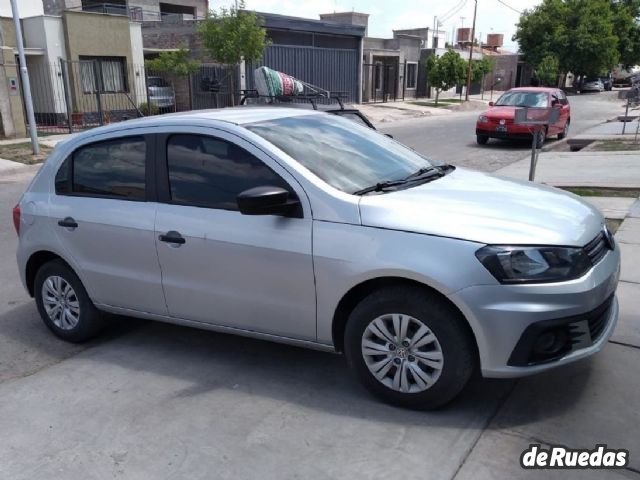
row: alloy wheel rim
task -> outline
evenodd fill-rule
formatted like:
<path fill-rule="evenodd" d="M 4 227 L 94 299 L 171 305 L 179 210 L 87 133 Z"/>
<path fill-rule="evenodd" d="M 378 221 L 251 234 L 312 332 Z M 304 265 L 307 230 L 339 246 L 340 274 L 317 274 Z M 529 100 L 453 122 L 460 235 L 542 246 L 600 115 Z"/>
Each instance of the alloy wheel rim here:
<path fill-rule="evenodd" d="M 80 311 L 79 300 L 72 286 L 63 278 L 59 276 L 50 276 L 44 282 L 42 288 L 42 297 L 44 308 L 50 320 L 59 328 L 63 330 L 70 330 L 76 327 L 80 318 Z"/>
<path fill-rule="evenodd" d="M 404 393 L 419 393 L 432 387 L 440 377 L 444 363 L 442 348 L 435 334 L 426 325 L 409 315 L 393 313 L 380 316 L 369 323 L 362 336 L 361 349 L 366 366 L 375 378 L 381 383 L 392 390 Z"/>

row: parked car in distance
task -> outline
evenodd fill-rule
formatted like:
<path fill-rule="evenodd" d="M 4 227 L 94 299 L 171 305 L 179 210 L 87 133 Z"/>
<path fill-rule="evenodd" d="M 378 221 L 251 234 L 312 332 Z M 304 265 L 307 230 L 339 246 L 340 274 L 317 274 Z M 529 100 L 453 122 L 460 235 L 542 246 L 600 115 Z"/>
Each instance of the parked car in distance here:
<path fill-rule="evenodd" d="M 158 108 L 162 112 L 173 111 L 175 108 L 175 94 L 173 86 L 161 77 L 155 76 L 149 76 L 147 80 L 148 100 L 150 105 Z"/>
<path fill-rule="evenodd" d="M 603 84 L 604 90 L 607 91 L 611 91 L 613 87 L 613 77 L 611 73 L 610 72 L 606 75 L 599 78 Z"/>
<path fill-rule="evenodd" d="M 349 365 L 366 388 L 387 402 L 420 409 L 441 406 L 457 396 L 477 368 L 487 377 L 515 377 L 543 371 L 592 355 L 605 346 L 617 323 L 618 305 L 615 294 L 620 268 L 620 252 L 599 211 L 579 197 L 542 185 L 511 180 L 438 163 L 365 126 L 334 115 L 304 109 L 239 107 L 142 118 L 89 130 L 57 145 L 12 211 L 19 238 L 17 257 L 20 275 L 46 326 L 60 338 L 77 343 L 93 337 L 105 322 L 104 312 L 157 320 L 346 354 Z"/>
<path fill-rule="evenodd" d="M 605 90 L 605 87 L 601 79 L 597 77 L 584 77 L 581 82 L 580 90 L 584 92 L 590 91 L 593 92 L 601 92 Z"/>
<path fill-rule="evenodd" d="M 571 120 L 571 109 L 565 92 L 558 88 L 538 87 L 518 87 L 510 90 L 502 94 L 496 102 L 489 102 L 490 108 L 481 114 L 476 123 L 476 136 L 478 144 L 485 145 L 490 138 L 532 141 L 532 131 L 531 126 L 527 125 L 514 124 L 515 113 L 516 109 L 524 107 L 535 108 L 547 108 L 551 107 L 560 109 L 558 120 L 544 129 L 538 130 L 536 143 L 540 149 L 547 137 L 557 135 L 558 140 L 567 137 Z"/>

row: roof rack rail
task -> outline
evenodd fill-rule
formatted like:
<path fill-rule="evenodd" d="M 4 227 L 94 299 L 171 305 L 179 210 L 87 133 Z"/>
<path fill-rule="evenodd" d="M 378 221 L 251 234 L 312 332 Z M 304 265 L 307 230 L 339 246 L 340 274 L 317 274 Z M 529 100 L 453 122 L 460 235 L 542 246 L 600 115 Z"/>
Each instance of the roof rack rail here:
<path fill-rule="evenodd" d="M 277 102 L 288 103 L 296 101 L 306 101 L 312 104 L 314 110 L 317 110 L 317 102 L 319 99 L 323 99 L 336 101 L 339 105 L 341 110 L 345 110 L 343 100 L 348 97 L 348 92 L 330 92 L 326 91 L 320 92 L 306 93 L 295 95 L 275 95 L 277 96 L 260 95 L 256 89 L 242 89 L 237 92 L 241 95 L 240 105 L 245 105 L 247 99 L 266 99 L 272 102 Z"/>

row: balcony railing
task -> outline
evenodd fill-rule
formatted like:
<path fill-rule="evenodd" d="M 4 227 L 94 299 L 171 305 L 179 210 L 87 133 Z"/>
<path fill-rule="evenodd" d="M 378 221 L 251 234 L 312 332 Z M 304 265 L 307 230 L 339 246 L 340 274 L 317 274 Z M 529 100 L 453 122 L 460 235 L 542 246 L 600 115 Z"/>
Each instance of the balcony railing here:
<path fill-rule="evenodd" d="M 203 18 L 191 14 L 169 13 L 156 11 L 146 10 L 140 7 L 131 7 L 126 5 L 110 3 L 93 3 L 67 9 L 71 11 L 79 11 L 128 16 L 131 21 L 140 22 L 156 22 L 179 23 L 186 20 L 199 20 Z"/>

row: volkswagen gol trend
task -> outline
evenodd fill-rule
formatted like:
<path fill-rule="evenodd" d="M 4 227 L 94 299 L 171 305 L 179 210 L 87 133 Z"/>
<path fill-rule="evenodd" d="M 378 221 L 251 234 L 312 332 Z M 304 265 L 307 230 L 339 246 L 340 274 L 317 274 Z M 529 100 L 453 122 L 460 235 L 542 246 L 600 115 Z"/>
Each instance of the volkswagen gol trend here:
<path fill-rule="evenodd" d="M 540 185 L 510 180 L 434 162 L 376 131 L 332 115 L 299 109 L 246 107 L 152 117 L 90 130 L 56 146 L 12 213 L 19 236 L 17 259 L 24 286 L 34 298 L 43 321 L 59 338 L 79 343 L 99 332 L 106 311 L 343 353 L 364 386 L 386 401 L 410 407 L 434 408 L 456 397 L 477 367 L 485 377 L 515 377 L 539 372 L 592 355 L 604 346 L 616 325 L 618 310 L 615 294 L 621 255 L 599 212 L 574 195 Z"/>

